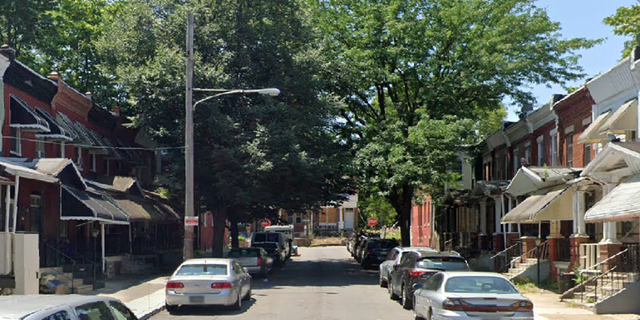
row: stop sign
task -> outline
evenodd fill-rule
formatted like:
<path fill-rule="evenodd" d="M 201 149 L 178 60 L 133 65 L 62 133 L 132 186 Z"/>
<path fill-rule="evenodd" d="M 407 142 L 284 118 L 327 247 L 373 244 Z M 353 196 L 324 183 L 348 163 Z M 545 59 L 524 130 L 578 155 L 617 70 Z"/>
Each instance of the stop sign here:
<path fill-rule="evenodd" d="M 264 227 L 271 226 L 271 221 L 268 219 L 264 219 L 262 222 L 262 226 Z"/>
<path fill-rule="evenodd" d="M 378 224 L 378 220 L 375 218 L 369 218 L 368 221 L 368 225 L 371 226 L 376 226 Z"/>

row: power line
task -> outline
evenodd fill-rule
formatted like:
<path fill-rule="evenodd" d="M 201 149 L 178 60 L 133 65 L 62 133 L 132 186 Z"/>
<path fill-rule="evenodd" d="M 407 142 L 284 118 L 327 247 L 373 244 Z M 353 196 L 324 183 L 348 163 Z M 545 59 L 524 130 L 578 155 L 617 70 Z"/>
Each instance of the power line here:
<path fill-rule="evenodd" d="M 86 149 L 104 149 L 127 150 L 155 151 L 170 150 L 181 149 L 185 149 L 187 146 L 163 147 L 152 148 L 138 147 L 127 147 L 105 146 L 96 146 L 80 144 L 73 144 L 74 147 Z M 51 141 L 47 141 L 38 139 L 31 139 L 19 137 L 11 136 L 3 136 L 3 139 L 7 139 L 25 141 L 39 143 L 37 142 L 53 145 L 62 145 L 62 142 Z"/>

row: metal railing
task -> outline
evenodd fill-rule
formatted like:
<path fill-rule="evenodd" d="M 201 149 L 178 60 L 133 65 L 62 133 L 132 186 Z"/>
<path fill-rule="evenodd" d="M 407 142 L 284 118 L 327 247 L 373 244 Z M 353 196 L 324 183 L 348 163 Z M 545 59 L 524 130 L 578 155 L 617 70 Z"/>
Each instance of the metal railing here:
<path fill-rule="evenodd" d="M 514 259 L 510 260 L 510 268 L 517 268 L 518 264 L 522 263 L 526 263 L 530 259 L 535 259 L 544 260 L 548 258 L 548 241 L 544 241 L 544 242 L 529 250 L 525 253 Z"/>
<path fill-rule="evenodd" d="M 492 256 L 490 259 L 494 261 L 494 270 L 497 272 L 504 272 L 508 271 L 509 266 L 511 266 L 511 261 L 518 258 L 522 254 L 521 241 L 514 244 Z"/>
<path fill-rule="evenodd" d="M 66 279 L 70 286 L 71 292 L 75 291 L 74 290 L 74 277 L 73 272 L 67 273 L 64 272 L 64 265 L 70 265 L 72 271 L 76 264 L 76 260 L 62 252 L 56 248 L 48 244 L 44 243 L 45 253 L 46 260 L 45 258 L 44 266 L 49 268 L 54 267 L 59 267 L 63 268 L 63 272 L 59 272 L 54 269 L 51 270 L 55 277 L 60 277 Z M 67 274 L 71 274 L 71 277 L 67 276 Z M 42 262 L 41 260 L 41 268 L 42 266 Z"/>

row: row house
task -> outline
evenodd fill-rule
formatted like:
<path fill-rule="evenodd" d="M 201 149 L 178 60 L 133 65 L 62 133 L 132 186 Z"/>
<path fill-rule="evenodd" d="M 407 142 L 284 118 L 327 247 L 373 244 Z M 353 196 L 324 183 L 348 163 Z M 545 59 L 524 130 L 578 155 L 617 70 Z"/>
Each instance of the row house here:
<path fill-rule="evenodd" d="M 95 103 L 90 94 L 83 94 L 68 86 L 56 71 L 44 77 L 16 59 L 12 49 L 4 45 L 0 51 L 0 122 L 1 128 L 0 153 L 0 239 L 7 245 L 16 234 L 28 233 L 35 235 L 36 250 L 20 252 L 25 255 L 35 255 L 41 268 L 61 268 L 48 270 L 63 278 L 69 272 L 62 272 L 63 267 L 70 265 L 94 270 L 94 274 L 86 274 L 95 286 L 102 275 L 137 271 L 147 266 L 131 257 L 146 255 L 157 256 L 158 250 L 181 249 L 181 238 L 165 235 L 179 234 L 180 216 L 172 206 L 142 188 L 152 183 L 156 154 L 135 144 L 137 132 L 122 126 L 124 118 L 119 116 L 119 110 L 108 111 Z M 0 274 L 2 279 L 12 279 L 11 252 L 0 251 Z M 11 286 L 10 281 L 0 281 L 0 287 Z"/>

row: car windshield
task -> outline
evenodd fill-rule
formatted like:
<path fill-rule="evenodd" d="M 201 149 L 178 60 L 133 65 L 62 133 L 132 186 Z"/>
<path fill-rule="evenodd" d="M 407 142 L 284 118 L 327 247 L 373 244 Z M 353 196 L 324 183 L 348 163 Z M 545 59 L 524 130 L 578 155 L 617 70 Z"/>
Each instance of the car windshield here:
<path fill-rule="evenodd" d="M 508 294 L 519 293 L 515 287 L 505 278 L 492 276 L 462 276 L 458 277 L 452 277 L 447 280 L 445 286 L 445 292 L 468 293 L 487 293 Z"/>
<path fill-rule="evenodd" d="M 232 249 L 227 255 L 227 257 L 233 258 L 244 257 L 260 257 L 259 250 L 241 249 Z"/>
<path fill-rule="evenodd" d="M 416 268 L 427 269 L 431 269 L 451 271 L 460 270 L 467 270 L 468 266 L 463 258 L 453 257 L 429 257 L 419 260 L 416 264 Z"/>
<path fill-rule="evenodd" d="M 227 264 L 190 264 L 186 265 L 182 265 L 176 273 L 176 275 L 183 275 L 181 276 L 190 275 L 205 275 L 209 276 L 214 275 L 227 275 Z"/>

